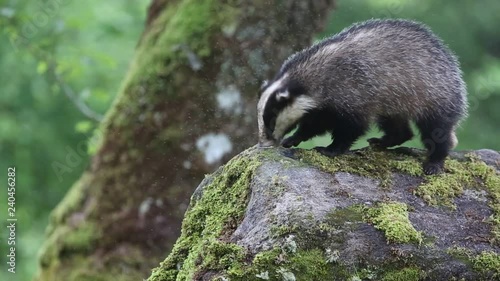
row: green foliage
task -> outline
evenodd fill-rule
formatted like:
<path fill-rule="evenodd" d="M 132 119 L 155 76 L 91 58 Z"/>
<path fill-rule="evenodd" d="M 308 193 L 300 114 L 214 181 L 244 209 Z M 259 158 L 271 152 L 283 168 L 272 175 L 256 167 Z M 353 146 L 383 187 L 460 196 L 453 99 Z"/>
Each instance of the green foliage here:
<path fill-rule="evenodd" d="M 5 172 L 9 166 L 16 166 L 18 172 L 16 196 L 16 214 L 18 219 L 17 240 L 17 264 L 15 277 L 4 270 L 0 273 L 0 280 L 31 280 L 37 268 L 36 259 L 43 240 L 49 214 L 80 175 L 88 164 L 87 142 L 97 122 L 86 116 L 76 107 L 63 90 L 63 84 L 71 88 L 79 101 L 98 114 L 103 115 L 111 103 L 120 82 L 126 70 L 143 26 L 147 1 L 107 2 L 93 0 L 87 1 L 54 1 L 0 0 L 0 63 L 2 92 L 0 96 L 0 171 Z M 0 219 L 5 222 L 6 207 L 2 200 Z M 0 251 L 4 254 L 7 244 L 1 242 Z M 0 261 L 4 266 L 7 258 L 2 254 Z M 60 77 L 63 83 L 56 82 L 55 75 Z M 2 231 L 2 242 L 6 232 Z"/>

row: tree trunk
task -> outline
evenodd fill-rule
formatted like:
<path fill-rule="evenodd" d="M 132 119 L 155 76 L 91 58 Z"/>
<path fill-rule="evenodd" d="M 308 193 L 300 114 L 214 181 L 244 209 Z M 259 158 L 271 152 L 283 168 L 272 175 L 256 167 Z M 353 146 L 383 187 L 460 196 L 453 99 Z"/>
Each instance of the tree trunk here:
<path fill-rule="evenodd" d="M 40 256 L 40 270 L 36 280 L 141 280 L 165 257 L 179 233 L 181 220 L 193 189 L 203 176 L 243 149 L 257 143 L 255 105 L 260 81 L 270 77 L 284 59 L 293 52 L 310 44 L 313 36 L 322 26 L 334 0 L 293 0 L 273 1 L 154 0 L 150 6 L 146 27 L 137 47 L 136 54 L 116 100 L 96 134 L 100 140 L 89 148 L 95 153 L 88 169 L 52 213 L 47 238 Z"/>

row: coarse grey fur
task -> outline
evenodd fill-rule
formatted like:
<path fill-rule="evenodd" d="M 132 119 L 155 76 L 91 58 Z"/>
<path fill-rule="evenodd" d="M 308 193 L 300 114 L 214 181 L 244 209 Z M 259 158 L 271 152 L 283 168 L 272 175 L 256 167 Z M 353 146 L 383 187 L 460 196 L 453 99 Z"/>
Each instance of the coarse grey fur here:
<path fill-rule="evenodd" d="M 332 156 L 346 151 L 356 139 L 364 133 L 371 122 L 376 122 L 385 133 L 383 138 L 369 140 L 371 144 L 388 147 L 400 144 L 414 136 L 407 124 L 410 120 L 415 121 L 430 155 L 424 170 L 430 174 L 441 172 L 443 165 L 443 160 L 457 143 L 455 132 L 458 122 L 467 115 L 466 88 L 457 59 L 438 37 L 422 24 L 406 20 L 371 20 L 350 26 L 339 33 L 293 55 L 284 63 L 275 78 L 264 87 L 258 104 L 259 142 L 263 147 L 278 142 L 298 124 L 299 128 L 293 136 L 283 141 L 284 146 L 294 146 L 316 135 L 331 131 L 334 141 L 329 147 L 317 149 L 323 153 Z"/>

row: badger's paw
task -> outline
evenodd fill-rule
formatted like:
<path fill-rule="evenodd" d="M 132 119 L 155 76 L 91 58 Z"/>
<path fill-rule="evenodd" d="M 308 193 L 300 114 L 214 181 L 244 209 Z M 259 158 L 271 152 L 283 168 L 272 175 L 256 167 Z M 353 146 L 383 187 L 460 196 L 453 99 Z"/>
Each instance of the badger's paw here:
<path fill-rule="evenodd" d="M 442 173 L 444 169 L 444 162 L 425 162 L 423 165 L 423 170 L 426 175 L 433 175 Z"/>
<path fill-rule="evenodd" d="M 281 142 L 281 145 L 286 148 L 294 147 L 299 145 L 301 142 L 302 141 L 297 138 L 296 138 L 293 136 L 292 136 L 285 139 Z"/>
<path fill-rule="evenodd" d="M 342 154 L 344 153 L 340 152 L 328 147 L 315 147 L 314 149 L 323 155 L 331 157 L 334 157 L 338 155 Z"/>
<path fill-rule="evenodd" d="M 368 142 L 370 147 L 377 149 L 385 149 L 391 146 L 382 138 L 369 138 L 371 139 L 367 139 L 367 143 Z"/>
<path fill-rule="evenodd" d="M 382 139 L 380 138 L 370 138 L 368 139 L 367 140 L 367 141 L 371 147 L 372 146 L 378 147 L 382 146 Z"/>

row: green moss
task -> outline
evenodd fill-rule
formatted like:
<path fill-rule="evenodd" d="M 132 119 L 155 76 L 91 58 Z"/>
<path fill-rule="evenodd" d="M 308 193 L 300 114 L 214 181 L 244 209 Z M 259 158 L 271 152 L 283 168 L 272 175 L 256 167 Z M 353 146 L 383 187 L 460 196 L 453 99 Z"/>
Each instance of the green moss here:
<path fill-rule="evenodd" d="M 418 187 L 416 194 L 422 197 L 428 203 L 432 205 L 445 205 L 454 208 L 454 199 L 462 194 L 464 187 L 482 189 L 486 190 L 490 198 L 489 205 L 493 209 L 493 214 L 490 220 L 492 227 L 492 242 L 500 243 L 500 176 L 494 169 L 478 159 L 474 154 L 468 154 L 466 161 L 450 160 L 446 160 L 446 173 L 441 175 L 428 176 L 426 181 Z"/>
<path fill-rule="evenodd" d="M 421 232 L 415 230 L 409 219 L 409 216 L 406 204 L 397 202 L 390 202 L 388 203 L 379 203 L 376 207 L 368 209 L 366 212 L 366 220 L 374 224 L 374 227 L 384 232 L 388 242 L 403 243 L 422 243 L 422 236 Z"/>
<path fill-rule="evenodd" d="M 399 159 L 391 161 L 391 166 L 395 171 L 403 173 L 412 176 L 423 176 L 422 166 L 421 159 L 417 159 L 416 157 L 409 156 L 405 156 L 408 158 L 404 159 Z"/>
<path fill-rule="evenodd" d="M 423 272 L 420 268 L 414 267 L 409 267 L 398 270 L 390 271 L 385 274 L 381 280 L 384 281 L 415 281 L 422 280 L 426 276 L 424 270 Z"/>
<path fill-rule="evenodd" d="M 496 279 L 496 278 L 500 278 L 500 257 L 497 253 L 491 252 L 482 252 L 482 253 L 472 258 L 472 262 L 473 268 L 477 271 L 481 273 L 485 276 L 491 276 Z"/>
<path fill-rule="evenodd" d="M 481 179 L 485 180 L 494 173 L 493 169 L 482 162 L 472 157 L 469 161 L 447 160 L 445 164 L 446 173 L 439 175 L 428 176 L 426 182 L 419 186 L 416 194 L 420 196 L 430 204 L 436 204 L 452 206 L 454 198 L 462 194 L 464 186 L 473 187 L 480 187 L 483 185 L 475 179 Z"/>
<path fill-rule="evenodd" d="M 106 141 L 103 137 L 115 128 L 130 128 L 130 120 L 141 120 L 143 128 L 148 126 L 143 123 L 151 123 L 152 128 L 156 126 L 154 115 L 143 110 L 143 105 L 164 104 L 166 94 L 171 102 L 186 92 L 208 92 L 216 86 L 205 81 L 186 81 L 191 78 L 192 70 L 188 56 L 193 54 L 200 60 L 210 57 L 213 53 L 211 41 L 214 40 L 214 34 L 220 34 L 222 29 L 229 25 L 234 25 L 238 20 L 239 10 L 236 1 L 198 0 L 174 0 L 168 2 L 167 6 L 149 26 L 139 44 L 127 75 L 123 81 L 117 96 L 100 127 L 95 130 L 93 140 L 89 145 L 89 153 L 93 154 L 100 150 Z M 118 136 L 123 143 L 127 144 L 127 140 L 133 140 L 133 130 L 127 129 L 121 129 Z M 156 101 L 161 98 L 162 102 Z"/>
<path fill-rule="evenodd" d="M 272 178 L 272 183 L 270 187 L 269 186 L 269 191 L 272 195 L 277 196 L 281 196 L 286 189 L 286 186 L 283 184 L 289 179 L 287 178 L 289 177 L 285 176 L 274 175 Z"/>
<path fill-rule="evenodd" d="M 40 252 L 40 259 L 42 266 L 47 266 L 57 264 L 61 258 L 69 253 L 87 253 L 93 246 L 100 236 L 100 234 L 93 223 L 88 222 L 76 228 L 74 228 L 64 225 L 57 227 L 55 232 L 54 232 L 49 236 L 49 240 L 44 244 Z"/>
<path fill-rule="evenodd" d="M 473 267 L 473 269 L 482 275 L 483 277 L 488 278 L 492 277 L 495 278 L 500 278 L 500 255 L 494 252 L 488 251 L 482 252 L 478 254 L 474 254 L 472 250 L 466 248 L 460 247 L 451 247 L 446 252 L 456 259 L 461 261 L 466 264 Z"/>
<path fill-rule="evenodd" d="M 251 154 L 253 149 L 249 149 L 227 163 L 220 172 L 216 174 L 211 182 L 203 188 L 203 196 L 197 200 L 192 201 L 191 205 L 185 216 L 182 227 L 181 234 L 171 253 L 161 265 L 155 269 L 148 280 L 152 281 L 167 280 L 191 280 L 196 273 L 197 267 L 203 261 L 203 269 L 220 269 L 228 265 L 229 261 L 242 258 L 242 253 L 239 247 L 229 244 L 224 244 L 219 238 L 232 231 L 243 217 L 247 203 L 249 190 L 249 185 L 255 170 L 261 163 L 256 153 Z M 222 263 L 217 260 L 221 260 L 220 253 L 224 256 Z"/>
<path fill-rule="evenodd" d="M 420 196 L 428 203 L 434 205 L 438 204 L 453 207 L 453 200 L 458 196 L 462 194 L 464 186 L 476 185 L 474 181 L 476 177 L 481 176 L 483 173 L 475 175 L 474 170 L 471 169 L 469 162 L 460 162 L 456 160 L 448 160 L 446 163 L 446 173 L 438 175 L 434 175 L 427 177 L 427 181 L 418 187 L 416 194 Z"/>
<path fill-rule="evenodd" d="M 467 264 L 470 264 L 470 260 L 473 255 L 471 250 L 470 250 L 466 248 L 456 246 L 447 249 L 447 253 L 454 258 L 463 262 Z"/>
<path fill-rule="evenodd" d="M 87 190 L 89 175 L 85 172 L 77 183 L 76 182 L 56 208 L 52 211 L 49 225 L 47 229 L 47 239 L 40 250 L 40 263 L 43 267 L 56 266 L 60 263 L 60 259 L 65 255 L 69 253 L 87 253 L 91 248 L 95 242 L 101 235 L 93 222 L 83 221 L 75 226 L 70 226 L 66 221 L 70 215 L 80 209 L 84 203 L 84 200 L 87 196 Z"/>
<path fill-rule="evenodd" d="M 236 281 L 253 281 L 262 280 L 261 276 L 267 276 L 271 280 L 308 280 L 315 281 L 332 280 L 332 276 L 336 280 L 345 280 L 349 275 L 348 271 L 341 265 L 333 264 L 327 262 L 323 251 L 316 249 L 300 249 L 295 252 L 287 252 L 280 249 L 276 248 L 271 250 L 258 253 L 251 262 L 244 263 L 237 266 L 238 270 L 231 269 L 226 272 L 226 276 L 231 280 Z"/>
<path fill-rule="evenodd" d="M 159 81 L 158 76 L 167 77 L 178 71 L 180 67 L 188 65 L 187 50 L 202 59 L 211 55 L 210 41 L 214 33 L 220 32 L 227 23 L 236 21 L 238 14 L 238 10 L 232 6 L 230 1 L 224 3 L 216 0 L 182 0 L 169 6 L 152 25 L 138 51 L 138 56 L 142 60 L 136 61 L 138 71 L 131 71 L 130 84 L 135 85 L 145 83 L 160 90 L 170 87 L 168 84 L 163 84 Z M 173 80 L 169 84 L 177 84 L 183 81 L 178 81 L 177 76 L 172 76 Z M 171 96 L 177 94 L 173 91 L 167 91 Z"/>
<path fill-rule="evenodd" d="M 64 261 L 66 266 L 62 269 L 65 270 L 64 279 L 66 281 L 107 281 L 111 280 L 122 281 L 143 280 L 142 272 L 137 270 L 137 268 L 151 262 L 150 260 L 142 255 L 142 251 L 138 248 L 122 248 L 120 252 L 109 255 L 102 256 L 98 263 L 88 259 L 87 255 L 73 256 L 71 258 Z M 53 278 L 47 278 L 44 280 L 61 280 L 59 276 L 59 279 Z M 127 257 L 123 257 L 124 253 L 126 253 Z"/>
<path fill-rule="evenodd" d="M 297 225 L 287 226 L 289 225 L 281 225 L 277 226 L 272 226 L 270 229 L 271 237 L 275 238 L 286 235 L 287 234 L 293 233 L 298 231 L 298 229 L 299 229 Z"/>
<path fill-rule="evenodd" d="M 381 186 L 385 187 L 389 185 L 392 177 L 391 162 L 388 156 L 385 152 L 372 150 L 368 148 L 369 149 L 360 150 L 354 153 L 341 155 L 331 158 L 332 157 L 327 157 L 314 150 L 298 150 L 296 154 L 300 161 L 317 167 L 324 171 L 329 173 L 344 172 L 356 174 L 362 176 L 379 180 Z"/>
<path fill-rule="evenodd" d="M 69 251 L 86 252 L 92 249 L 93 245 L 98 239 L 100 237 L 100 233 L 94 223 L 86 222 L 77 228 L 70 231 L 63 237 L 61 242 L 65 250 Z"/>
<path fill-rule="evenodd" d="M 80 208 L 84 202 L 84 200 L 87 196 L 87 192 L 88 182 L 90 178 L 89 174 L 84 173 L 80 179 L 73 185 L 60 203 L 56 207 L 52 212 L 50 218 L 50 223 L 47 229 L 47 234 L 50 235 L 59 224 L 63 223 L 68 216 L 72 213 Z"/>
<path fill-rule="evenodd" d="M 260 157 L 282 161 L 279 150 L 261 150 L 251 149 L 234 159 L 212 176 L 212 182 L 203 188 L 203 196 L 193 197 L 191 206 L 186 215 L 181 235 L 169 257 L 156 269 L 148 280 L 189 280 L 202 277 L 204 273 L 213 271 L 222 273 L 221 280 L 261 280 L 265 278 L 272 280 L 329 280 L 333 275 L 336 280 L 354 280 L 379 278 L 381 280 L 419 280 L 425 278 L 425 273 L 410 260 L 367 268 L 345 268 L 338 251 L 324 250 L 322 242 L 314 240 L 318 233 L 335 232 L 350 222 L 349 226 L 355 228 L 359 225 L 351 222 L 369 222 L 382 231 L 390 243 L 422 243 L 423 236 L 411 224 L 406 204 L 395 202 L 382 202 L 371 208 L 360 205 L 355 205 L 342 209 L 333 210 L 324 221 L 304 232 L 300 225 L 280 226 L 270 227 L 275 239 L 290 233 L 297 233 L 293 252 L 286 246 L 287 240 L 278 248 L 258 253 L 253 258 L 245 249 L 226 240 L 238 224 L 244 213 L 248 197 L 248 187 L 254 171 L 260 164 Z M 390 176 L 394 171 L 406 172 L 418 177 L 421 172 L 421 161 L 416 157 L 390 152 L 385 156 L 376 151 L 369 150 L 353 155 L 342 156 L 332 159 L 320 155 L 313 151 L 297 151 L 303 163 L 318 165 L 324 170 L 331 172 L 344 171 L 354 172 L 355 166 L 349 167 L 351 160 L 364 165 L 361 175 L 378 177 L 383 182 L 390 183 Z M 497 175 L 492 173 L 492 169 L 476 159 L 471 158 L 465 161 L 447 160 L 446 165 L 447 173 L 440 176 L 425 177 L 422 185 L 432 198 L 436 198 L 436 204 L 445 204 L 462 193 L 457 187 L 460 184 L 482 188 L 486 188 L 494 199 L 498 190 Z M 496 256 L 490 253 L 480 255 L 475 258 L 469 258 L 470 264 L 489 272 L 496 266 Z M 376 171 L 373 165 L 377 165 L 378 157 L 387 158 L 382 166 L 387 172 Z M 280 193 L 282 182 L 280 176 L 274 176 L 271 183 Z M 457 183 L 442 193 L 436 188 L 447 183 Z M 343 239 L 339 233 L 333 239 Z M 360 157 L 365 160 L 356 160 L 351 157 Z"/>
<path fill-rule="evenodd" d="M 290 268 L 295 274 L 298 280 L 326 280 L 331 273 L 332 266 L 328 265 L 326 261 L 324 253 L 318 249 L 311 249 L 313 250 L 299 251 L 289 259 L 291 263 Z"/>
<path fill-rule="evenodd" d="M 79 268 L 75 272 L 85 267 L 83 264 L 71 266 L 67 265 L 72 262 L 75 258 L 88 255 L 89 251 L 95 242 L 99 238 L 98 234 L 94 233 L 92 225 L 88 227 L 84 226 L 79 229 L 75 229 L 65 226 L 60 226 L 49 237 L 40 250 L 40 264 L 43 270 L 39 274 L 37 280 L 55 280 L 53 276 L 64 276 L 68 277 L 69 273 L 74 274 L 73 272 L 64 272 L 66 268 Z M 69 281 L 78 280 L 73 278 L 68 278 Z M 91 272 L 91 268 L 86 268 L 86 271 Z"/>
<path fill-rule="evenodd" d="M 262 251 L 256 254 L 252 262 L 252 264 L 256 267 L 264 268 L 271 265 L 280 263 L 279 257 L 282 252 L 282 250 L 277 247 L 276 247 L 271 250 L 266 251 Z"/>
<path fill-rule="evenodd" d="M 237 245 L 232 243 L 227 243 L 222 241 L 216 240 L 211 241 L 205 241 L 200 254 L 200 260 L 202 260 L 201 268 L 209 270 L 222 270 L 230 267 L 234 265 L 238 262 L 244 259 L 245 255 L 245 251 L 243 247 Z"/>
<path fill-rule="evenodd" d="M 184 135 L 182 129 L 176 126 L 172 125 L 162 130 L 158 135 L 158 139 L 162 140 L 160 141 L 175 143 L 182 139 Z"/>
<path fill-rule="evenodd" d="M 352 205 L 348 207 L 340 209 L 335 209 L 328 213 L 325 220 L 329 225 L 335 228 L 341 227 L 346 223 L 359 222 L 363 221 L 364 215 L 363 215 L 366 210 L 366 208 L 362 205 L 355 204 L 357 205 Z"/>
<path fill-rule="evenodd" d="M 187 55 L 183 53 L 183 48 L 186 48 L 200 58 L 208 57 L 212 52 L 210 45 L 210 41 L 214 33 L 221 31 L 223 26 L 236 20 L 239 11 L 229 3 L 213 0 L 198 1 L 194 0 L 183 0 L 171 4 L 151 25 L 138 51 L 138 55 L 142 60 L 135 62 L 138 64 L 136 69 L 140 69 L 148 73 L 141 73 L 137 71 L 132 73 L 131 82 L 136 82 L 144 77 L 154 79 L 160 74 L 169 74 L 181 65 L 187 65 Z"/>

